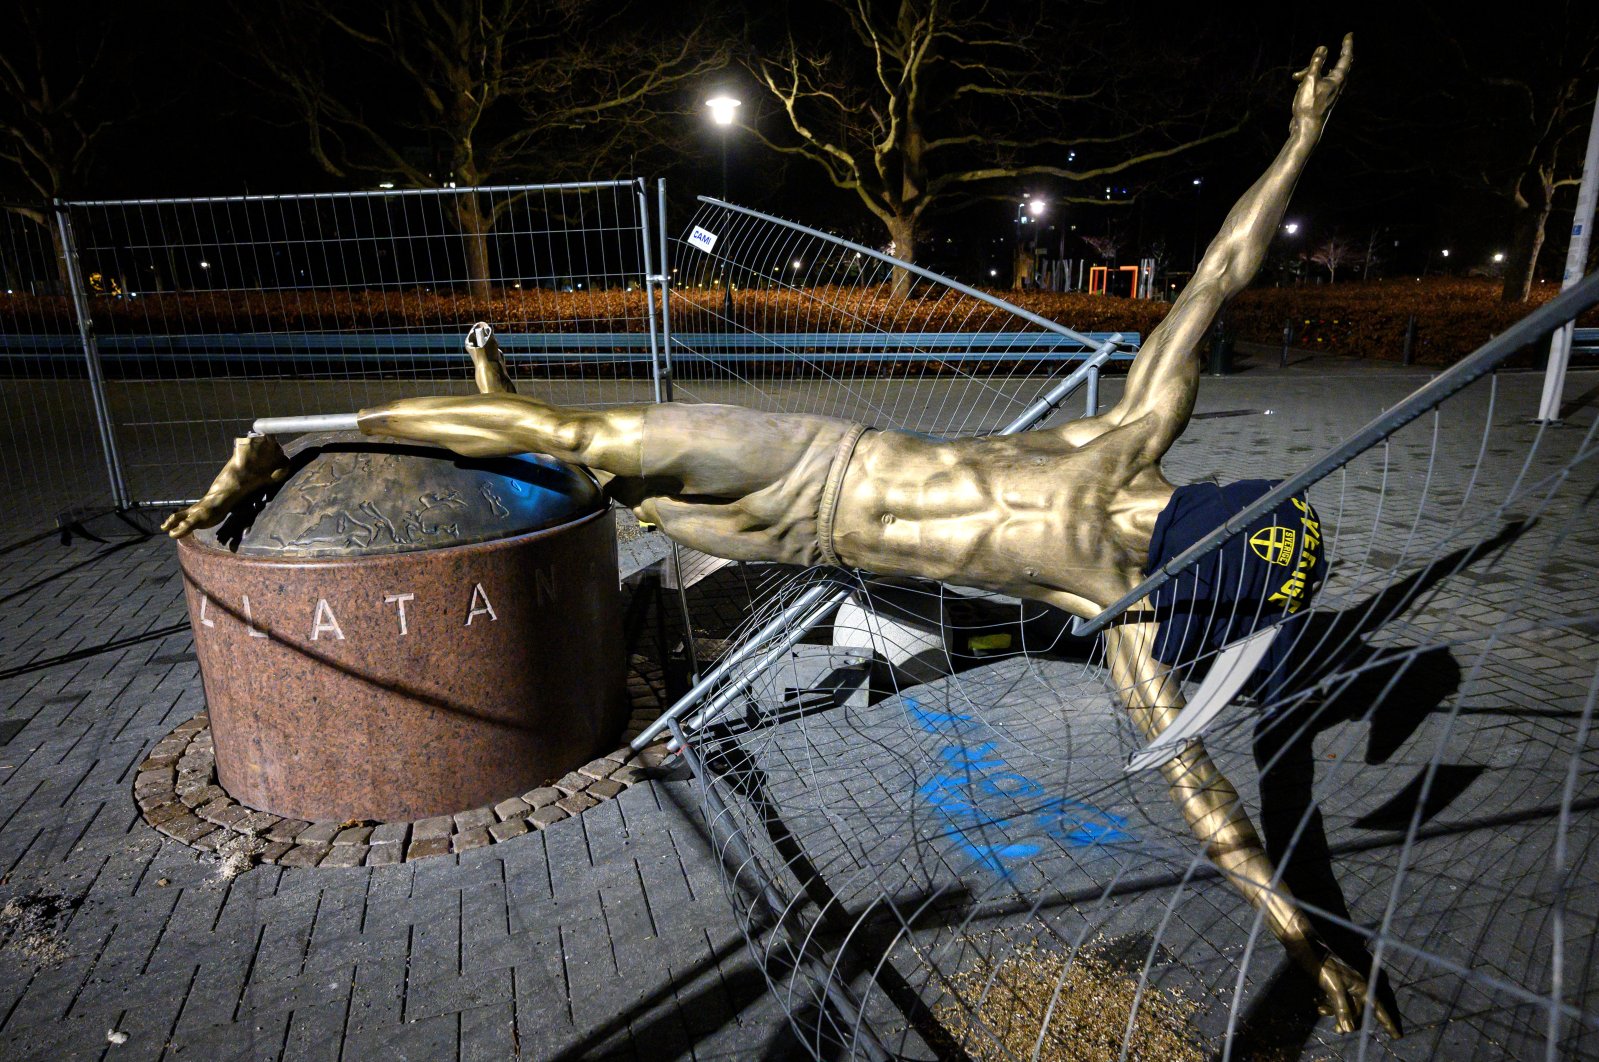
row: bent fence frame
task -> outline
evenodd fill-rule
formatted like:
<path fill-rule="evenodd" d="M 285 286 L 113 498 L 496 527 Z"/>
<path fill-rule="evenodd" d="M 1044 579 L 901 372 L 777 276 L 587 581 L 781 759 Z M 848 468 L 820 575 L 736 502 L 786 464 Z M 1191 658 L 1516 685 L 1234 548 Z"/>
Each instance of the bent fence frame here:
<path fill-rule="evenodd" d="M 697 779 L 712 841 L 729 869 L 730 887 L 752 898 L 752 926 L 777 932 L 774 955 L 794 956 L 796 935 L 810 931 L 792 916 L 806 901 L 778 880 L 751 852 L 717 790 L 724 782 L 717 765 L 706 763 L 698 738 L 726 715 L 768 670 L 781 663 L 807 634 L 826 623 L 857 585 L 843 574 L 822 575 L 735 647 L 631 744 L 638 751 L 666 737 Z M 1498 367 L 1506 358 L 1599 303 L 1599 276 L 1588 277 L 1467 356 L 1196 543 L 1095 616 L 1075 620 L 1072 633 L 1082 636 L 1098 632 L 1172 579 L 1196 565 L 1281 502 L 1339 470 Z M 850 987 L 833 975 L 841 956 L 809 936 L 798 957 L 806 975 L 824 994 L 811 1002 L 828 1004 L 816 1018 L 834 1040 L 870 1059 L 892 1057 L 866 1017 L 863 1004 Z M 1116 347 L 1113 336 L 1089 360 L 1001 430 L 1007 434 L 1035 426 L 1078 387 L 1093 376 Z M 871 249 L 838 241 L 851 249 L 900 265 Z M 1001 301 L 967 289 L 966 293 L 1003 307 Z M 790 223 L 734 208 L 780 226 Z M 1551 1010 L 1551 1023 L 1564 1009 L 1557 1006 Z"/>
<path fill-rule="evenodd" d="M 1292 496 L 1317 483 L 1492 370 L 1512 354 L 1599 303 L 1599 274 L 1593 274 L 1537 309 L 1365 426 L 1362 430 L 1266 494 L 1166 564 L 1095 617 L 1075 619 L 1072 632 L 1080 637 L 1097 633 L 1150 594 L 1221 547 L 1226 540 Z M 668 727 L 669 721 L 685 717 L 689 733 L 711 721 L 717 713 L 710 708 L 689 716 L 722 681 L 727 692 L 717 694 L 712 706 L 728 703 L 782 653 L 766 649 L 774 637 L 787 649 L 826 617 L 849 593 L 843 589 L 822 597 L 820 585 L 790 604 L 780 615 L 737 648 L 632 743 L 635 750 L 647 747 Z M 1024 430 L 1038 422 L 1083 382 L 1082 377 L 1110 356 L 1113 344 L 1106 344 L 1075 373 L 1063 380 L 1001 434 Z M 975 293 L 997 305 L 1001 300 Z"/>

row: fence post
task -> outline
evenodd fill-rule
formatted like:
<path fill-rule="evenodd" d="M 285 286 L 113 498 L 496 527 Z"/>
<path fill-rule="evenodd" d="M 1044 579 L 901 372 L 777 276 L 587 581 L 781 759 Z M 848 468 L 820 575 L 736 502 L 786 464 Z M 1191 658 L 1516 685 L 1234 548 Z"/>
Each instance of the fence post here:
<path fill-rule="evenodd" d="M 1408 318 L 1403 340 L 1402 359 L 1402 365 L 1409 366 L 1413 364 L 1414 345 L 1417 328 L 1417 317 L 1412 313 Z"/>
<path fill-rule="evenodd" d="M 1282 335 L 1282 345 L 1280 355 L 1279 368 L 1286 368 L 1289 352 L 1294 336 L 1292 317 L 1285 319 Z"/>
<path fill-rule="evenodd" d="M 78 327 L 113 503 L 118 510 L 125 510 L 132 507 L 124 479 L 105 392 L 100 359 L 91 312 L 83 279 L 67 204 L 58 199 L 52 202 L 69 290 Z"/>
<path fill-rule="evenodd" d="M 1098 366 L 1092 366 L 1086 381 L 1086 416 L 1091 418 L 1098 415 L 1099 405 L 1099 395 L 1100 371 Z"/>
<path fill-rule="evenodd" d="M 646 285 L 653 281 L 660 294 L 660 349 L 658 353 L 652 348 L 656 325 L 651 306 L 652 367 L 655 383 L 655 401 L 659 403 L 673 401 L 673 384 L 670 352 L 671 340 L 669 303 L 670 293 L 670 276 L 666 213 L 666 191 L 664 178 L 657 178 L 658 256 L 655 274 L 646 277 Z M 688 686 L 699 681 L 701 672 L 687 590 L 682 574 L 681 548 L 674 540 L 670 547 L 670 560 L 677 577 L 676 589 L 687 664 L 689 668 Z M 651 272 L 646 198 L 647 184 L 640 180 L 640 203 L 645 219 L 646 231 L 644 240 L 646 273 Z"/>

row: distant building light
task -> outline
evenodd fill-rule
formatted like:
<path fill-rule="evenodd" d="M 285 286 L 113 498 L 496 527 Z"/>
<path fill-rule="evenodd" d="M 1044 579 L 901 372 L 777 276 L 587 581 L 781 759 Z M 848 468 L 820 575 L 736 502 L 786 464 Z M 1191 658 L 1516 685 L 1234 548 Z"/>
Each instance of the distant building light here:
<path fill-rule="evenodd" d="M 997 276 L 997 269 L 990 268 L 989 272 L 989 276 L 993 277 Z"/>
<path fill-rule="evenodd" d="M 1505 256 L 1502 252 L 1498 252 L 1492 255 L 1492 262 L 1499 263 L 1504 261 Z"/>
<path fill-rule="evenodd" d="M 1446 258 L 1450 256 L 1450 252 L 1449 249 L 1442 249 L 1441 252 L 1442 257 Z"/>
<path fill-rule="evenodd" d="M 208 261 L 202 260 L 198 263 L 200 268 L 204 269 L 208 269 L 212 266 Z"/>
<path fill-rule="evenodd" d="M 395 188 L 395 183 L 391 181 L 384 181 L 379 183 L 378 188 L 384 190 L 391 190 Z"/>

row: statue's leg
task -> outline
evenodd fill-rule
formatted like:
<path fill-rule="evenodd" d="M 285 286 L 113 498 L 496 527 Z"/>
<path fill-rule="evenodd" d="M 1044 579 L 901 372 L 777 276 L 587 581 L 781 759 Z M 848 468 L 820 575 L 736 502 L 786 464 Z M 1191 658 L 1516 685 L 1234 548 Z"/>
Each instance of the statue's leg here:
<path fill-rule="evenodd" d="M 1364 976 L 1328 950 L 1284 884 L 1271 884 L 1278 875 L 1232 784 L 1215 765 L 1201 742 L 1195 739 L 1161 769 L 1173 798 L 1195 836 L 1205 845 L 1208 858 L 1225 873 L 1229 882 L 1260 912 L 1293 961 L 1317 981 L 1325 997 L 1324 1012 L 1334 1015 L 1339 1032 L 1353 1032 L 1358 1026 L 1362 1009 L 1370 1005 L 1379 1023 L 1393 1036 L 1401 1034 L 1396 1020 L 1371 992 Z M 1123 622 L 1106 631 L 1106 645 L 1113 686 L 1142 734 L 1152 739 L 1174 720 L 1184 705 L 1177 679 L 1150 653 L 1159 625 L 1148 622 Z"/>
<path fill-rule="evenodd" d="M 1252 905 L 1265 911 L 1268 924 L 1296 959 L 1314 968 L 1320 957 L 1306 952 L 1313 929 L 1280 885 L 1275 891 L 1268 885 L 1276 873 L 1232 783 L 1217 768 L 1200 742 L 1193 742 L 1161 768 L 1173 798 L 1196 837 L 1206 846 L 1207 854 Z M 1141 733 L 1148 739 L 1157 736 L 1175 719 L 1185 704 L 1176 678 L 1149 653 L 1158 629 L 1154 623 L 1122 623 L 1107 631 L 1107 650 L 1114 687 Z"/>

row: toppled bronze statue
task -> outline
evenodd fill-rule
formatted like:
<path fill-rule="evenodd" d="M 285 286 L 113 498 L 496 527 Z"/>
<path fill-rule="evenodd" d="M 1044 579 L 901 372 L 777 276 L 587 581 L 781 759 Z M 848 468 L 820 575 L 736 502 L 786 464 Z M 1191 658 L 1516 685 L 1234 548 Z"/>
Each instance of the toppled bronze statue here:
<path fill-rule="evenodd" d="M 1346 36 L 1338 62 L 1324 74 L 1327 49 L 1319 48 L 1297 79 L 1288 142 L 1267 170 L 1234 206 L 1178 300 L 1134 360 L 1121 401 L 1103 415 L 1013 435 L 948 440 L 811 415 L 774 415 L 726 405 L 645 404 L 590 412 L 563 408 L 515 393 L 489 326 L 475 325 L 467 340 L 481 395 L 399 400 L 358 414 L 362 432 L 432 443 L 474 458 L 537 452 L 586 466 L 601 476 L 610 495 L 680 543 L 725 558 L 849 566 L 880 574 L 924 577 L 1042 601 L 1083 617 L 1094 616 L 1227 516 L 1212 484 L 1177 489 L 1161 475 L 1160 460 L 1189 423 L 1201 370 L 1197 349 L 1223 305 L 1253 279 L 1352 65 L 1352 39 Z M 1296 963 L 1317 979 L 1340 1031 L 1354 1031 L 1365 1006 L 1393 1036 L 1398 1026 L 1355 969 L 1330 952 L 1282 885 L 1234 789 L 1196 740 L 1162 768 L 1177 804 L 1214 863 L 1261 913 Z M 1185 703 L 1147 603 L 1105 632 L 1112 682 L 1139 729 L 1152 738 L 1175 718 Z M 1319 563 L 1312 509 L 1296 500 L 1296 511 L 1268 516 L 1258 553 L 1266 585 L 1258 600 L 1227 602 L 1263 623 L 1298 610 L 1315 585 L 1306 575 Z M 260 436 L 242 440 L 205 497 L 162 525 L 175 537 L 217 523 L 241 497 L 282 477 L 285 461 L 275 440 Z"/>

